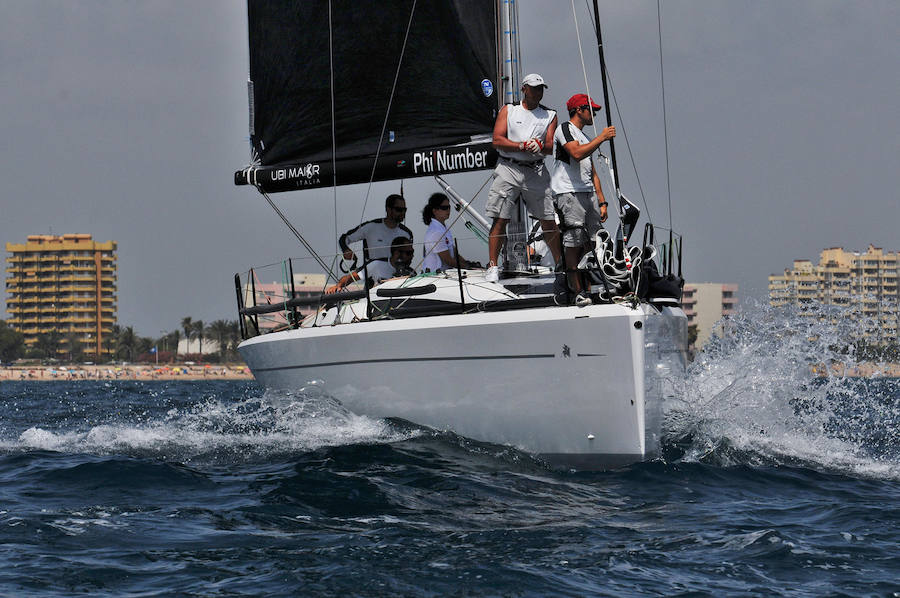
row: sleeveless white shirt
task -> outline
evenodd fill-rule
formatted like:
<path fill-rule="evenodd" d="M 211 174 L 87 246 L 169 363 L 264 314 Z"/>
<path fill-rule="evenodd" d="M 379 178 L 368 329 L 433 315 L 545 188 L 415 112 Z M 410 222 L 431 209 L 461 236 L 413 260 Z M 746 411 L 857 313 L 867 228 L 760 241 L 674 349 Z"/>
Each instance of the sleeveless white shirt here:
<path fill-rule="evenodd" d="M 583 145 L 590 141 L 583 131 L 567 120 L 557 127 L 554 137 L 554 150 L 555 162 L 551 178 L 551 190 L 556 195 L 564 193 L 585 192 L 594 192 L 592 177 L 592 164 L 590 155 L 578 161 L 570 155 L 564 148 L 565 144 L 574 140 Z"/>
<path fill-rule="evenodd" d="M 540 105 L 533 110 L 529 110 L 520 104 L 513 104 L 507 106 L 507 138 L 514 142 L 525 142 L 535 137 L 544 143 L 547 129 L 556 115 L 555 111 L 547 109 Z M 504 157 L 519 161 L 530 162 L 540 161 L 544 159 L 544 154 L 535 154 L 525 151 L 510 151 L 501 149 L 497 152 Z"/>

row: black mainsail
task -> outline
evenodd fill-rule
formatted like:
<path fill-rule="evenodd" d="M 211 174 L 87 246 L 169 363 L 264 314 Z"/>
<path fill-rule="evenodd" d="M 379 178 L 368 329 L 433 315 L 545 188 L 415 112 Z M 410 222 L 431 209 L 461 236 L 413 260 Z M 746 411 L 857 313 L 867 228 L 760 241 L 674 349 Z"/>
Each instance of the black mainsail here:
<path fill-rule="evenodd" d="M 497 156 L 491 146 L 492 125 L 500 105 L 496 0 L 381 0 L 373 3 L 348 0 L 249 0 L 248 5 L 250 57 L 250 136 L 254 165 L 235 173 L 235 184 L 252 184 L 267 192 L 273 192 L 486 169 L 494 166 Z"/>

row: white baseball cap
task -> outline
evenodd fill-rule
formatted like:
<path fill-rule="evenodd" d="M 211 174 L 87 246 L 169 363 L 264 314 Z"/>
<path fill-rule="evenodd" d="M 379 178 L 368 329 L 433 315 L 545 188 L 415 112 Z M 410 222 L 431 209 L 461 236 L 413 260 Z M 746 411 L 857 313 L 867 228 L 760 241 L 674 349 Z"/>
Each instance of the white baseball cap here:
<path fill-rule="evenodd" d="M 527 85 L 533 87 L 543 86 L 544 88 L 548 88 L 542 77 L 539 74 L 533 73 L 525 76 L 522 81 L 522 85 Z"/>

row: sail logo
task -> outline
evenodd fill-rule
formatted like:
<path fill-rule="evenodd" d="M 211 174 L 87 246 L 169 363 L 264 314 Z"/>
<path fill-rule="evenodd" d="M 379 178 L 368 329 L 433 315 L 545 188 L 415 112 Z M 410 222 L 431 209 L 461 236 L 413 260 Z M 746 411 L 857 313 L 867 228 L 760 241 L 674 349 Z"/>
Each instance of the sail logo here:
<path fill-rule="evenodd" d="M 290 179 L 308 179 L 317 178 L 320 173 L 320 165 L 310 163 L 308 164 L 278 169 L 271 171 L 271 180 L 276 181 Z"/>
<path fill-rule="evenodd" d="M 487 150 L 473 152 L 468 148 L 463 151 L 451 152 L 447 150 L 434 150 L 427 152 L 413 152 L 413 170 L 414 174 L 454 171 L 487 167 Z"/>
<path fill-rule="evenodd" d="M 492 82 L 488 79 L 483 79 L 481 82 L 481 86 L 483 93 L 485 97 L 490 97 L 493 93 L 494 90 Z"/>

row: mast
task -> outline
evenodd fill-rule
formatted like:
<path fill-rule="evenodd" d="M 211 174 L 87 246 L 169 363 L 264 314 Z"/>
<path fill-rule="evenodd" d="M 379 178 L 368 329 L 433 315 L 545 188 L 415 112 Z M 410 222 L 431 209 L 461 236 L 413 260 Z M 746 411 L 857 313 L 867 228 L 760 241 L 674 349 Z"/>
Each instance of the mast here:
<path fill-rule="evenodd" d="M 515 0 L 498 0 L 499 12 L 499 36 L 501 52 L 500 76 L 502 89 L 502 100 L 500 105 L 515 103 L 520 100 L 520 87 L 519 82 L 521 78 L 519 59 L 518 25 L 517 8 Z"/>
<path fill-rule="evenodd" d="M 612 112 L 609 100 L 606 65 L 605 60 L 599 16 L 598 4 L 597 0 L 593 0 L 595 31 L 601 68 L 601 75 L 604 104 L 606 108 L 606 117 L 607 127 L 612 126 Z M 611 163 L 612 164 L 613 180 L 617 193 L 619 189 L 619 181 L 614 140 L 610 138 L 609 142 Z"/>
<path fill-rule="evenodd" d="M 618 202 L 619 223 L 616 235 L 615 255 L 619 259 L 627 259 L 625 250 L 628 240 L 635 228 L 640 215 L 640 209 L 621 193 L 617 165 L 614 139 L 610 139 L 611 174 Z M 606 107 L 606 116 L 607 126 L 612 126 L 612 112 L 609 99 L 607 70 L 603 47 L 598 5 L 597 0 L 593 0 L 595 25 L 598 50 L 601 67 L 601 75 L 604 103 Z"/>

